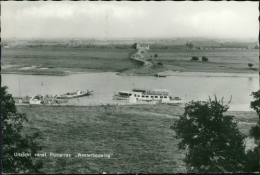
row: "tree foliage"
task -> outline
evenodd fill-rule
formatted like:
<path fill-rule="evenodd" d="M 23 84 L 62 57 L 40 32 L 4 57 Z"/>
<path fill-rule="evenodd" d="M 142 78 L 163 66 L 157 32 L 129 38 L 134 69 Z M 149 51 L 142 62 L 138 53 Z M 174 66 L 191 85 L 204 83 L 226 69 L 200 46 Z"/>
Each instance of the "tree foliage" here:
<path fill-rule="evenodd" d="M 259 159 L 259 146 L 257 146 L 252 150 L 248 150 L 246 154 L 246 163 L 244 171 L 247 172 L 255 172 L 259 171 L 260 164 Z M 253 125 L 249 131 L 249 137 L 255 138 L 254 139 L 256 144 L 259 144 L 259 131 L 260 133 L 259 121 L 257 122 L 259 123 L 254 126 Z M 259 116 L 259 102 L 260 90 L 256 91 L 251 94 L 255 100 L 251 102 L 250 107 L 256 111 Z"/>
<path fill-rule="evenodd" d="M 193 49 L 194 45 L 192 43 L 188 43 L 187 41 L 186 45 L 187 49 Z"/>
<path fill-rule="evenodd" d="M 137 43 L 134 43 L 132 46 L 133 49 L 137 49 Z"/>
<path fill-rule="evenodd" d="M 199 59 L 198 57 L 193 56 L 191 60 L 196 61 L 200 60 Z"/>
<path fill-rule="evenodd" d="M 252 150 L 248 150 L 246 156 L 245 162 L 246 162 L 244 170 L 244 172 L 258 172 L 259 170 L 259 149 L 260 148 L 256 147 Z"/>
<path fill-rule="evenodd" d="M 243 142 L 244 137 L 237 128 L 237 122 L 233 121 L 234 116 L 230 115 L 223 115 L 229 108 L 228 104 L 224 105 L 223 100 L 217 100 L 215 95 L 215 100 L 211 100 L 204 102 L 199 101 L 195 102 L 193 101 L 185 105 L 185 112 L 174 124 L 173 128 L 176 134 L 176 138 L 181 140 L 178 145 L 180 149 L 186 149 L 187 152 L 184 161 L 187 165 L 187 169 L 192 172 L 236 172 L 243 171 L 245 155 L 245 146 Z"/>
<path fill-rule="evenodd" d="M 254 66 L 254 64 L 252 63 L 248 63 L 248 65 L 250 68 Z"/>
<path fill-rule="evenodd" d="M 208 61 L 208 58 L 204 56 L 202 57 L 202 61 Z"/>
<path fill-rule="evenodd" d="M 23 127 L 23 122 L 27 122 L 28 120 L 24 114 L 18 113 L 12 95 L 7 93 L 7 86 L 1 87 L 1 116 L 2 138 L 2 173 L 39 173 L 39 171 L 42 167 L 42 161 L 36 161 L 33 157 L 34 153 L 41 149 L 41 148 L 35 140 L 39 136 L 38 132 L 32 135 L 28 135 L 22 136 L 21 132 Z M 31 157 L 23 157 L 15 156 L 15 153 L 24 153 L 31 153 Z"/>
<path fill-rule="evenodd" d="M 162 62 L 158 62 L 158 63 L 159 66 L 163 66 L 163 63 Z"/>
<path fill-rule="evenodd" d="M 250 107 L 256 111 L 258 115 L 259 113 L 259 108 L 260 104 L 259 104 L 260 90 L 259 90 L 255 92 L 253 92 L 251 93 L 251 97 L 252 95 L 255 100 L 250 103 Z"/>

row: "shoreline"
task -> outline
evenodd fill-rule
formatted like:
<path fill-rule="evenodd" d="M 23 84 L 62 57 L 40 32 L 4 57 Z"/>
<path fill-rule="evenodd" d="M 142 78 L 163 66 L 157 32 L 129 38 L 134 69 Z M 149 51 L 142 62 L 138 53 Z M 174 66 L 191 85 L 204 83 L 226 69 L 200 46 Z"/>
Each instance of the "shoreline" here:
<path fill-rule="evenodd" d="M 104 108 L 111 107 L 123 107 L 121 108 L 128 107 L 138 108 L 143 107 L 147 107 L 149 106 L 153 108 L 154 106 L 160 107 L 160 106 L 165 108 L 169 107 L 173 107 L 178 109 L 184 111 L 184 104 L 188 102 L 185 102 L 179 105 L 167 104 L 162 104 L 150 103 L 142 102 L 134 104 L 130 103 L 126 103 L 121 101 L 114 101 L 114 103 L 109 103 L 109 105 L 107 105 L 107 103 L 98 104 L 94 103 L 84 104 L 76 104 L 65 102 L 67 103 L 45 104 L 38 104 L 40 105 L 25 103 L 20 103 L 16 102 L 15 105 L 18 106 L 40 107 L 45 107 L 49 108 L 54 107 L 54 108 L 59 107 L 57 108 L 63 107 L 67 108 L 66 107 L 70 108 L 77 107 L 88 108 L 95 107 L 99 108 L 100 107 L 106 107 Z M 254 110 L 250 108 L 246 110 L 247 109 L 243 109 L 239 110 L 238 107 L 236 107 L 230 106 L 230 107 L 227 113 L 252 113 L 256 112 Z M 20 97 L 12 97 L 17 99 Z"/>
<path fill-rule="evenodd" d="M 120 76 L 155 76 L 149 73 L 144 73 L 142 74 L 133 72 L 129 73 L 125 73 L 125 71 L 118 72 L 116 71 L 108 71 L 93 69 L 89 69 L 82 71 L 75 71 L 71 70 L 63 71 L 55 71 L 55 72 L 39 70 L 41 71 L 16 71 L 10 70 L 10 71 L 2 69 L 1 74 L 11 74 L 30 75 L 38 75 L 57 76 L 66 76 L 75 74 L 79 74 L 98 73 L 103 73 L 110 72 Z M 169 70 L 167 71 L 160 72 L 156 73 L 159 75 L 168 76 L 200 76 L 219 77 L 258 77 L 260 73 L 247 72 L 249 73 L 241 72 L 237 73 L 231 72 L 203 72 L 183 71 L 173 71 Z M 62 68 L 60 69 L 65 69 L 63 68 Z"/>
<path fill-rule="evenodd" d="M 201 76 L 218 77 L 258 77 L 259 75 L 260 74 L 252 73 L 239 73 L 223 72 L 188 72 L 172 71 L 164 71 L 166 72 L 162 72 L 158 73 L 158 75 L 173 76 L 189 76 L 190 73 L 190 76 Z"/>

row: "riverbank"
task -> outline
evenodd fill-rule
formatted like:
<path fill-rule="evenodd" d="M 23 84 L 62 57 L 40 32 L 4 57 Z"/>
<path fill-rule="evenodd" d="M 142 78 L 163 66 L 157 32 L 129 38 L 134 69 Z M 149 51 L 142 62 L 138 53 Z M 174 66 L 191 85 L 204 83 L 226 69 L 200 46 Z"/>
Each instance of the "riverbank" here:
<path fill-rule="evenodd" d="M 26 114 L 30 122 L 25 124 L 23 132 L 30 134 L 35 132 L 39 132 L 42 138 L 37 141 L 44 147 L 41 153 L 50 153 L 71 154 L 71 158 L 58 158 L 47 156 L 42 158 L 44 164 L 42 169 L 46 173 L 92 173 L 96 174 L 104 172 L 111 174 L 114 173 L 161 173 L 165 172 L 169 173 L 186 172 L 185 165 L 182 161 L 186 152 L 177 148 L 178 140 L 174 139 L 174 132 L 171 128 L 172 124 L 184 113 L 184 108 L 165 105 L 141 105 L 139 106 L 110 106 L 88 107 L 51 107 L 47 108 L 42 106 L 17 106 L 18 111 Z M 227 114 L 236 115 L 236 119 L 246 124 L 238 125 L 240 130 L 247 135 L 250 128 L 258 119 L 255 112 L 234 112 L 227 112 Z M 97 158 L 99 157 L 78 157 L 78 153 L 85 154 L 96 154 L 109 155 L 109 157 Z"/>
<path fill-rule="evenodd" d="M 1 74 L 13 73 L 18 74 L 43 75 L 64 75 L 81 72 L 118 72 L 123 71 L 132 67 L 139 67 L 142 63 L 129 59 L 137 50 L 129 48 L 127 49 L 120 49 L 112 48 L 114 49 L 88 48 L 45 47 L 38 47 L 32 48 L 28 47 L 16 48 L 2 48 L 1 57 Z"/>
<path fill-rule="evenodd" d="M 133 49 L 123 49 L 73 48 L 64 48 L 60 47 L 50 48 L 49 47 L 29 48 L 2 48 L 2 67 L 1 74 L 18 74 L 41 75 L 51 75 L 60 76 L 78 73 L 99 72 L 119 72 L 119 75 L 138 76 L 152 76 L 159 73 L 167 71 L 214 73 L 231 73 L 258 74 L 259 71 L 258 66 L 258 50 L 254 49 L 234 50 L 199 50 L 171 49 L 144 50 L 140 51 Z M 197 56 L 200 58 L 205 55 L 209 58 L 208 62 L 200 61 L 191 61 L 191 56 Z M 249 62 L 255 65 L 251 68 L 247 67 Z M 133 55 L 137 55 L 136 59 L 131 59 Z"/>

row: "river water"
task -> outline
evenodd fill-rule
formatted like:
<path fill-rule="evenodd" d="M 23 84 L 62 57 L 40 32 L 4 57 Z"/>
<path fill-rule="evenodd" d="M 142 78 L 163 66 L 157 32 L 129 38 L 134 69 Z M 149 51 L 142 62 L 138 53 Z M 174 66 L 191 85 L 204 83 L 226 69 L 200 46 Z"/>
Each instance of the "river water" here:
<path fill-rule="evenodd" d="M 239 74 L 234 75 L 230 74 L 226 74 L 192 73 L 176 73 L 166 77 L 167 78 L 158 78 L 151 76 L 118 76 L 116 73 L 106 72 L 104 73 L 93 73 L 75 74 L 67 76 L 43 76 L 11 74 L 2 74 L 2 86 L 6 85 L 9 87 L 8 92 L 15 96 L 19 96 L 19 79 L 20 81 L 20 90 L 21 96 L 33 96 L 38 94 L 42 94 L 60 95 L 69 92 L 73 92 L 76 90 L 94 90 L 94 94 L 90 96 L 77 99 L 70 100 L 69 105 L 97 105 L 101 103 L 104 104 L 111 103 L 109 104 L 126 103 L 112 100 L 113 92 L 116 91 L 131 91 L 132 87 L 159 89 L 169 89 L 172 96 L 186 97 L 185 98 L 184 102 L 188 102 L 192 100 L 207 100 L 209 96 L 213 98 L 215 93 L 218 98 L 224 97 L 224 102 L 228 102 L 232 94 L 232 100 L 230 106 L 230 110 L 235 111 L 250 111 L 250 103 L 253 99 L 250 95 L 252 91 L 257 91 L 259 88 L 259 79 L 257 74 Z M 43 90 L 41 84 L 43 81 Z"/>

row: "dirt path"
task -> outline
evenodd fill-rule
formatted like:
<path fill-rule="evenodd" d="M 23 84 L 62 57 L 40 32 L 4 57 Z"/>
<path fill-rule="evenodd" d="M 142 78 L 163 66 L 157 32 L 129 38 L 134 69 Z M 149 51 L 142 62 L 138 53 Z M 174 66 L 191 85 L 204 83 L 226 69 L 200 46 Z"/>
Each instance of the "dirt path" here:
<path fill-rule="evenodd" d="M 143 66 L 149 66 L 154 65 L 152 63 L 145 60 L 143 55 L 141 53 L 142 50 L 140 50 L 142 49 L 138 50 L 136 54 L 134 54 L 131 58 L 135 60 L 140 61 L 144 63 Z"/>
<path fill-rule="evenodd" d="M 131 56 L 131 59 L 138 61 L 140 61 L 144 64 L 142 66 L 134 68 L 131 68 L 122 72 L 118 73 L 118 75 L 134 75 L 136 71 L 142 69 L 146 69 L 152 66 L 153 64 L 150 62 L 145 60 L 145 57 L 140 53 L 144 50 L 140 49 L 135 53 L 135 54 Z"/>

